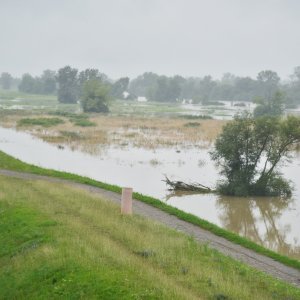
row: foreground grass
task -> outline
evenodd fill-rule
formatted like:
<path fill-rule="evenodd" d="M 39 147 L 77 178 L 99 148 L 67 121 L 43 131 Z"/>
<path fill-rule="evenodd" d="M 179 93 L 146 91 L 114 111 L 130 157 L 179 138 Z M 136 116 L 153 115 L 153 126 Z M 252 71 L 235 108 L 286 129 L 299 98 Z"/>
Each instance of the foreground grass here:
<path fill-rule="evenodd" d="M 62 184 L 16 179 L 0 176 L 0 244 L 4 246 L 0 247 L 0 299 L 53 299 L 57 298 L 68 299 L 146 299 L 300 299 L 300 290 L 280 282 L 216 252 L 205 245 L 201 245 L 187 236 L 138 216 L 127 217 L 120 215 L 118 206 L 86 192 Z"/>
<path fill-rule="evenodd" d="M 134 198 L 136 199 L 158 208 L 185 221 L 189 222 L 214 233 L 215 234 L 235 243 L 269 257 L 288 266 L 300 269 L 300 261 L 282 255 L 265 248 L 232 232 L 226 230 L 196 216 L 182 211 L 174 207 L 168 205 L 155 198 L 134 192 Z M 64 179 L 72 180 L 76 182 L 82 183 L 102 188 L 106 190 L 112 191 L 117 193 L 121 193 L 121 188 L 115 185 L 107 184 L 85 177 L 74 174 L 47 169 L 25 163 L 8 155 L 1 151 L 0 152 L 0 169 L 4 169 L 25 172 L 42 175 L 51 176 Z"/>

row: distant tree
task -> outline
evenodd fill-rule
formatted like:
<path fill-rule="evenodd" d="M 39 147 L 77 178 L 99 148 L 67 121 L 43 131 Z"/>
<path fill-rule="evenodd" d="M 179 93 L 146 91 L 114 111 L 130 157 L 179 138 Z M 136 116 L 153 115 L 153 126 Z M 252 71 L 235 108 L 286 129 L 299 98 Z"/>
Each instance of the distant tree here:
<path fill-rule="evenodd" d="M 269 70 L 266 70 L 259 72 L 257 76 L 257 80 L 259 84 L 260 92 L 260 96 L 266 99 L 267 99 L 271 98 L 278 88 L 278 83 L 279 85 L 280 78 L 276 72 Z"/>
<path fill-rule="evenodd" d="M 296 108 L 300 103 L 300 66 L 299 66 L 294 69 L 294 73 L 291 76 L 291 81 L 285 84 L 283 88 L 285 92 L 287 97 L 286 101 L 287 103 L 287 107 L 292 108 Z"/>
<path fill-rule="evenodd" d="M 147 97 L 149 100 L 149 94 L 151 98 L 151 95 L 154 93 L 151 91 L 155 90 L 156 86 L 157 78 L 158 80 L 159 75 L 156 74 L 151 72 L 147 72 L 141 75 L 131 81 L 129 87 L 129 92 L 134 95 Z"/>
<path fill-rule="evenodd" d="M 300 66 L 298 66 L 294 68 L 294 72 L 292 76 L 293 78 L 293 80 L 298 81 L 300 81 Z"/>
<path fill-rule="evenodd" d="M 238 116 L 231 122 L 224 126 L 223 130 L 216 140 L 214 149 L 211 153 L 212 159 L 217 162 L 221 169 L 221 174 L 226 178 L 219 186 L 220 193 L 239 196 L 258 195 L 291 195 L 291 189 L 289 183 L 281 177 L 277 170 L 280 163 L 288 158 L 291 151 L 295 145 L 300 143 L 300 118 L 292 116 L 282 119 L 275 117 L 263 117 L 255 119 L 250 115 L 246 115 Z"/>
<path fill-rule="evenodd" d="M 49 70 L 45 70 L 42 75 L 40 81 L 41 79 L 41 89 L 43 94 L 51 94 L 55 93 L 56 89 L 56 72 L 54 71 Z"/>
<path fill-rule="evenodd" d="M 78 75 L 78 70 L 69 66 L 65 66 L 65 67 L 58 70 L 57 78 L 58 86 L 58 101 L 64 103 L 76 103 L 79 97 L 79 91 L 78 78 L 77 73 Z"/>
<path fill-rule="evenodd" d="M 235 75 L 228 72 L 226 73 L 224 73 L 222 78 L 221 80 L 222 84 L 227 85 L 231 85 L 232 87 L 235 83 L 236 77 Z"/>
<path fill-rule="evenodd" d="M 251 101 L 256 97 L 260 95 L 259 85 L 257 81 L 249 77 L 237 77 L 235 83 L 235 92 L 232 100 L 245 101 Z"/>
<path fill-rule="evenodd" d="M 178 75 L 175 76 L 169 79 L 168 88 L 168 98 L 170 102 L 174 102 L 181 98 L 182 98 L 182 88 L 185 82 L 185 79 L 182 77 Z"/>
<path fill-rule="evenodd" d="M 129 79 L 128 77 L 124 77 L 122 78 L 121 78 L 114 83 L 113 84 L 111 88 L 111 93 L 112 97 L 119 99 L 122 99 L 123 97 L 123 93 L 127 91 L 128 91 Z"/>
<path fill-rule="evenodd" d="M 110 101 L 109 90 L 109 86 L 97 80 L 93 79 L 93 80 L 86 81 L 83 88 L 83 92 L 81 98 L 81 104 L 84 111 L 85 112 L 103 112 L 105 113 L 109 111 L 109 107 L 108 106 Z"/>
<path fill-rule="evenodd" d="M 285 100 L 284 93 L 280 91 L 276 91 L 272 97 L 266 99 L 258 98 L 256 101 L 258 105 L 257 106 L 254 110 L 254 116 L 255 118 L 263 116 L 279 116 L 283 114 L 284 112 L 284 108 Z"/>
<path fill-rule="evenodd" d="M 3 89 L 10 89 L 13 81 L 13 78 L 10 73 L 6 72 L 4 72 L 1 74 L 0 81 L 1 85 Z"/>
<path fill-rule="evenodd" d="M 214 88 L 216 87 L 216 83 L 209 74 L 208 76 L 204 76 L 202 80 L 199 82 L 199 86 L 197 90 L 198 98 L 200 98 L 202 102 L 202 103 L 206 103 L 213 99 L 211 97 L 211 96 L 213 93 Z"/>
<path fill-rule="evenodd" d="M 35 80 L 30 74 L 26 73 L 27 74 L 23 74 L 21 81 L 18 87 L 19 91 L 26 93 L 34 93 L 35 91 L 36 86 L 36 82 Z"/>
<path fill-rule="evenodd" d="M 79 84 L 82 88 L 86 82 L 90 80 L 94 80 L 105 81 L 107 80 L 107 76 L 99 71 L 98 69 L 89 68 L 80 72 L 78 78 Z"/>

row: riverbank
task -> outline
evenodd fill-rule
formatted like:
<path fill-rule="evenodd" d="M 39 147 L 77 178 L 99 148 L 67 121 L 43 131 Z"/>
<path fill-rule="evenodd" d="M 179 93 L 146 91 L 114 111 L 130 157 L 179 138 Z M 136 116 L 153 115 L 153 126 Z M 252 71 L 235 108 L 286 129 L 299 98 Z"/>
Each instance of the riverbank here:
<path fill-rule="evenodd" d="M 300 269 L 300 263 L 298 260 L 292 259 L 269 250 L 235 234 L 188 213 L 186 213 L 164 203 L 154 198 L 137 193 L 134 194 L 135 199 L 146 203 L 177 217 L 182 220 L 183 220 L 207 230 L 230 241 L 252 250 L 256 252 L 271 258 L 288 266 L 295 268 Z M 4 153 L 5 152 L 0 151 L 0 169 L 4 169 L 31 173 L 72 180 L 76 182 L 87 184 L 117 193 L 121 193 L 121 188 L 117 186 L 104 183 L 88 178 L 69 173 L 46 169 L 27 164 Z"/>
<path fill-rule="evenodd" d="M 106 201 L 103 196 L 88 192 L 65 183 L 47 182 L 39 180 L 15 179 L 0 175 L 1 193 L 0 197 L 1 209 L 0 243 L 7 246 L 1 249 L 0 298 L 16 298 L 20 299 L 37 298 L 88 298 L 99 297 L 113 299 L 131 299 L 140 298 L 165 299 L 300 299 L 299 289 L 285 284 L 217 252 L 204 244 L 199 244 L 192 238 L 136 215 L 130 217 L 120 216 L 119 205 Z"/>

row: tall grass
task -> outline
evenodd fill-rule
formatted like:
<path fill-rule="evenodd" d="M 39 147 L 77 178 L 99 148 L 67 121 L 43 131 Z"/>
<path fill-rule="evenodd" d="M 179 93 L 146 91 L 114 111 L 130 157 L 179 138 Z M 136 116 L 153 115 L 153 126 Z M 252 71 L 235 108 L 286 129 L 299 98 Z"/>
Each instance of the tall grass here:
<path fill-rule="evenodd" d="M 138 216 L 121 216 L 118 206 L 99 197 L 63 184 L 15 179 L 0 176 L 0 244 L 5 245 L 0 251 L 0 299 L 7 299 L 222 299 L 300 299 L 300 290 L 278 281 L 218 253 L 205 245 L 200 245 L 190 237 Z"/>

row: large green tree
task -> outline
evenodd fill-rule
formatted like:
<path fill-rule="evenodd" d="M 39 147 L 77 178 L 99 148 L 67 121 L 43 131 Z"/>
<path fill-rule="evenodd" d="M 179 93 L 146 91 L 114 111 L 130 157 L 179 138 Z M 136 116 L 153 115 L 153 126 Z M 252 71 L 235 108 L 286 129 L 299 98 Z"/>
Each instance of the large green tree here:
<path fill-rule="evenodd" d="M 69 66 L 65 66 L 65 67 L 58 70 L 57 78 L 58 86 L 58 101 L 64 103 L 76 103 L 79 97 L 79 89 L 78 78 L 77 73 L 78 75 L 78 70 Z"/>
<path fill-rule="evenodd" d="M 109 111 L 109 106 L 110 98 L 109 94 L 110 90 L 109 91 L 109 86 L 99 81 L 100 80 L 95 80 L 90 80 L 85 82 L 81 98 L 81 104 L 84 112 L 103 112 L 105 113 Z"/>
<path fill-rule="evenodd" d="M 223 131 L 216 140 L 214 149 L 211 153 L 212 159 L 216 161 L 221 169 L 221 174 L 225 177 L 224 181 L 220 183 L 219 188 L 221 193 L 232 195 L 288 195 L 292 192 L 289 183 L 281 177 L 278 171 L 278 166 L 288 158 L 294 145 L 300 142 L 300 118 L 293 116 L 281 119 L 277 117 L 263 117 L 254 119 L 250 114 L 240 116 L 236 116 L 234 120 L 226 125 L 223 129 Z"/>

